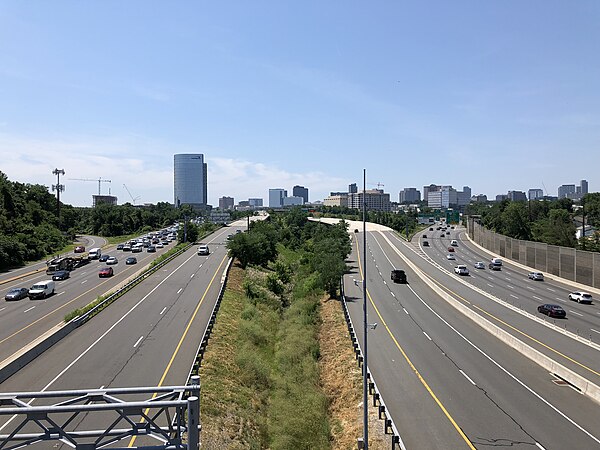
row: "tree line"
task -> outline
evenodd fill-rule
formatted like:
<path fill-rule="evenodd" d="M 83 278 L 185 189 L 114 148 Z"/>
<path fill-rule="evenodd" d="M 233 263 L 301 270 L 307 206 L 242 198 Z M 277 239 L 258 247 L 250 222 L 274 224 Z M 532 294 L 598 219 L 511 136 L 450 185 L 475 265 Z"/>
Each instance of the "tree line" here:
<path fill-rule="evenodd" d="M 197 215 L 187 204 L 177 209 L 171 203 L 163 202 L 150 206 L 136 207 L 128 203 L 121 205 L 98 204 L 95 208 L 75 207 L 61 202 L 59 215 L 56 197 L 48 192 L 48 186 L 10 181 L 4 173 L 0 172 L 0 270 L 21 266 L 30 261 L 35 261 L 60 251 L 73 242 L 76 235 L 87 234 L 107 237 L 127 235 L 154 230 Z M 189 231 L 193 237 L 198 234 L 198 230 L 192 224 Z"/>
<path fill-rule="evenodd" d="M 486 228 L 512 238 L 546 243 L 548 244 L 595 251 L 600 251 L 600 236 L 596 232 L 592 238 L 576 240 L 576 228 L 581 226 L 585 216 L 585 225 L 600 228 L 600 193 L 591 193 L 584 196 L 578 205 L 573 200 L 566 198 L 555 200 L 517 201 L 504 200 L 493 204 L 482 204 L 474 203 L 467 206 L 465 210 L 465 215 L 480 215 L 482 225 Z"/>

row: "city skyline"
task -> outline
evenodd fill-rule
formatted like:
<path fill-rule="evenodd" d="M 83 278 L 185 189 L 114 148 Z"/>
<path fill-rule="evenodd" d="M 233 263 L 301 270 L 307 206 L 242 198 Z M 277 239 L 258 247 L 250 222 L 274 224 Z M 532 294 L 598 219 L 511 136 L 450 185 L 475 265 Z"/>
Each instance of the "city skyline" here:
<path fill-rule="evenodd" d="M 600 97 L 599 83 L 600 61 L 594 57 L 599 36 L 600 5 L 596 2 L 558 3 L 549 8 L 541 0 L 474 5 L 466 1 L 404 4 L 384 2 L 377 8 L 364 4 L 305 2 L 295 5 L 267 3 L 201 4 L 189 1 L 149 8 L 140 0 L 132 0 L 117 10 L 111 2 L 88 2 L 74 7 L 71 2 L 31 3 L 9 0 L 0 4 L 0 47 L 2 53 L 0 119 L 0 169 L 13 181 L 50 186 L 56 182 L 52 169 L 65 169 L 63 202 L 77 206 L 90 206 L 97 191 L 93 183 L 73 183 L 68 178 L 111 179 L 102 186 L 102 195 L 113 194 L 121 204 L 139 196 L 138 203 L 173 202 L 172 154 L 203 153 L 208 166 L 208 204 L 217 205 L 221 196 L 266 198 L 272 186 L 309 186 L 311 201 L 322 200 L 332 191 L 341 191 L 361 179 L 366 168 L 368 190 L 381 183 L 394 200 L 405 186 L 423 187 L 429 180 L 455 186 L 471 185 L 474 194 L 496 195 L 539 188 L 554 196 L 559 186 L 589 179 L 589 192 L 600 192 L 600 184 L 593 176 L 594 167 L 600 166 Z"/>

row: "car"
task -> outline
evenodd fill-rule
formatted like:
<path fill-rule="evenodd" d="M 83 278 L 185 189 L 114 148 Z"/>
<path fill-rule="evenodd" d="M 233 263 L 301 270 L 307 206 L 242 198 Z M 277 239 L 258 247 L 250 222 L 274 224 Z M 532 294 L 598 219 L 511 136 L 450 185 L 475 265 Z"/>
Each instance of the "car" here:
<path fill-rule="evenodd" d="M 543 273 L 539 272 L 531 272 L 528 274 L 528 278 L 533 280 L 536 281 L 544 281 L 544 277 Z"/>
<path fill-rule="evenodd" d="M 450 253 L 448 254 L 447 254 L 446 258 L 449 260 L 454 260 L 456 259 L 454 254 Z"/>
<path fill-rule="evenodd" d="M 52 280 L 46 280 L 38 282 L 29 289 L 28 294 L 29 298 L 33 300 L 34 299 L 40 298 L 44 299 L 54 294 L 55 292 L 55 282 Z"/>
<path fill-rule="evenodd" d="M 210 252 L 207 244 L 200 244 L 198 248 L 197 253 L 199 255 L 209 255 Z"/>
<path fill-rule="evenodd" d="M 453 226 L 451 226 L 451 229 L 455 229 L 455 227 Z"/>
<path fill-rule="evenodd" d="M 395 283 L 407 284 L 407 279 L 406 274 L 404 270 L 396 269 L 395 269 L 391 271 L 391 280 Z"/>
<path fill-rule="evenodd" d="M 19 300 L 28 297 L 28 289 L 26 288 L 12 288 L 6 293 L 5 298 L 6 301 Z"/>
<path fill-rule="evenodd" d="M 123 249 L 125 245 L 126 244 L 121 243 L 123 244 L 118 244 L 116 248 L 116 250 L 123 250 Z"/>
<path fill-rule="evenodd" d="M 425 247 L 429 247 L 429 242 L 427 241 L 423 241 L 422 245 Z"/>
<path fill-rule="evenodd" d="M 112 256 L 108 258 L 106 262 L 107 265 L 113 265 L 118 264 L 118 259 L 116 257 Z"/>
<path fill-rule="evenodd" d="M 440 237 L 445 237 L 445 233 L 443 231 L 440 235 Z"/>
<path fill-rule="evenodd" d="M 71 276 L 70 275 L 69 271 L 65 270 L 57 270 L 52 276 L 52 280 L 56 281 L 59 280 L 64 280 L 69 278 Z"/>
<path fill-rule="evenodd" d="M 469 275 L 469 271 L 466 265 L 459 265 L 454 268 L 454 272 L 459 275 Z"/>
<path fill-rule="evenodd" d="M 450 246 L 447 248 L 448 252 L 452 253 L 456 251 L 455 250 L 454 247 Z"/>
<path fill-rule="evenodd" d="M 84 246 L 79 245 L 74 248 L 74 253 L 81 253 L 85 252 L 85 246 Z"/>
<path fill-rule="evenodd" d="M 422 238 L 426 239 L 428 237 L 427 234 L 424 234 L 423 233 Z"/>
<path fill-rule="evenodd" d="M 354 233 L 358 233 L 359 231 L 359 229 L 354 229 Z"/>
<path fill-rule="evenodd" d="M 491 262 L 488 266 L 490 270 L 500 271 L 502 269 L 502 265 Z"/>
<path fill-rule="evenodd" d="M 153 245 L 149 245 L 151 246 L 148 246 L 146 250 L 148 252 L 146 253 L 156 252 L 156 247 Z"/>
<path fill-rule="evenodd" d="M 429 231 L 434 231 L 433 227 L 431 227 L 430 226 Z"/>
<path fill-rule="evenodd" d="M 99 276 L 99 278 L 107 277 L 111 277 L 114 275 L 114 271 L 112 267 L 105 267 L 101 268 L 98 274 Z"/>
<path fill-rule="evenodd" d="M 477 261 L 479 262 L 475 262 L 474 267 L 477 269 L 485 269 L 485 264 L 481 261 Z"/>
<path fill-rule="evenodd" d="M 236 230 L 236 234 L 240 234 L 242 231 L 238 229 Z"/>
<path fill-rule="evenodd" d="M 129 244 L 125 244 L 122 249 L 124 252 L 128 252 L 131 251 L 131 245 Z"/>
<path fill-rule="evenodd" d="M 161 242 L 157 242 L 159 243 L 155 244 L 155 246 L 157 249 L 160 248 L 162 248 L 160 249 L 164 248 L 164 246 Z"/>
<path fill-rule="evenodd" d="M 544 305 L 539 305 L 537 309 L 539 313 L 545 314 L 551 317 L 566 318 L 566 312 L 561 306 L 553 304 L 542 304 Z"/>
<path fill-rule="evenodd" d="M 125 260 L 126 265 L 130 265 L 137 264 L 137 258 L 135 257 L 130 257 Z"/>
<path fill-rule="evenodd" d="M 455 239 L 451 240 L 451 241 L 450 245 L 456 247 L 458 246 L 458 244 L 457 240 L 453 240 Z"/>
<path fill-rule="evenodd" d="M 132 247 L 131 250 L 132 253 L 138 253 L 142 252 L 143 246 L 141 245 L 136 245 Z"/>
<path fill-rule="evenodd" d="M 105 254 L 101 255 L 98 259 L 99 262 L 106 262 L 108 260 L 109 256 L 108 254 Z"/>
<path fill-rule="evenodd" d="M 579 292 L 574 292 L 569 294 L 569 300 L 573 301 L 577 301 L 579 303 L 586 303 L 591 304 L 592 302 L 592 295 L 588 293 L 584 292 L 581 292 L 577 291 Z"/>

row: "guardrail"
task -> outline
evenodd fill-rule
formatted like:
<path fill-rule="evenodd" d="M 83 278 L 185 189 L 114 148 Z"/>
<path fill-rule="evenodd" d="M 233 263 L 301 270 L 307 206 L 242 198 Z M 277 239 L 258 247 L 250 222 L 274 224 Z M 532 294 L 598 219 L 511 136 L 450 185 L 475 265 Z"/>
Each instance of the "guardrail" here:
<path fill-rule="evenodd" d="M 395 424 L 388 411 L 382 396 L 377 386 L 374 378 L 367 367 L 367 374 L 368 390 L 373 400 L 373 406 L 378 408 L 378 415 L 379 419 L 384 421 L 384 433 L 390 436 L 391 449 L 394 450 L 396 449 L 407 450 L 402 440 Z M 342 307 L 355 354 L 359 367 L 363 370 L 363 363 L 364 359 L 360 343 L 358 339 L 348 310 L 344 292 L 343 278 L 340 283 L 341 297 Z"/>
<path fill-rule="evenodd" d="M 194 372 L 198 373 L 206 349 L 215 323 L 217 314 L 220 307 L 225 290 L 229 271 L 233 261 L 233 258 L 229 258 L 228 262 L 223 272 L 221 279 L 221 287 L 216 301 L 213 307 L 210 318 L 206 326 L 201 340 L 187 378 L 187 384 L 198 384 L 195 382 L 191 383 L 194 379 Z"/>
<path fill-rule="evenodd" d="M 85 323 L 101 310 L 139 284 L 139 283 L 190 248 L 195 244 L 191 243 L 173 254 L 161 262 L 150 268 L 128 282 L 93 308 L 88 311 L 84 314 L 76 317 L 63 326 L 51 330 L 43 336 L 32 342 L 27 349 L 16 357 L 12 356 L 8 358 L 4 361 L 5 365 L 0 368 L 0 383 L 4 381 L 26 365 L 69 334 L 77 328 Z"/>

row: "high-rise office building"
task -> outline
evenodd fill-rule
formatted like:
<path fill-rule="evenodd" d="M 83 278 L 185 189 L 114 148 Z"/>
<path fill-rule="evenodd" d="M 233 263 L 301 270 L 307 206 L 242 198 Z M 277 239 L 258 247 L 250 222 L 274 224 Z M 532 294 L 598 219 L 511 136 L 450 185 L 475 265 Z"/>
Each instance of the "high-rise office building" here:
<path fill-rule="evenodd" d="M 558 198 L 571 198 L 575 195 L 576 191 L 575 185 L 573 184 L 569 184 L 571 185 L 563 185 L 559 186 L 558 191 Z"/>
<path fill-rule="evenodd" d="M 538 188 L 528 189 L 528 198 L 529 200 L 533 200 L 542 199 L 544 196 L 543 190 Z"/>
<path fill-rule="evenodd" d="M 472 192 L 470 187 L 466 186 L 463 186 L 463 190 L 461 191 L 457 191 L 457 206 L 461 207 L 464 206 L 469 205 L 469 204 L 471 200 L 471 196 Z"/>
<path fill-rule="evenodd" d="M 296 197 L 302 197 L 303 199 L 303 203 L 308 203 L 308 188 L 301 186 L 295 185 L 297 186 L 294 186 L 292 191 L 292 195 Z"/>
<path fill-rule="evenodd" d="M 388 193 L 384 193 L 382 189 L 372 189 L 365 192 L 360 192 L 348 195 L 348 205 L 350 208 L 361 209 L 363 208 L 363 204 L 365 204 L 367 210 L 384 211 L 391 211 L 391 204 Z"/>
<path fill-rule="evenodd" d="M 248 200 L 249 206 L 254 207 L 262 207 L 263 205 L 263 199 L 261 198 L 249 198 Z"/>
<path fill-rule="evenodd" d="M 348 193 L 350 194 L 359 192 L 358 191 L 357 184 L 355 183 L 351 183 L 348 188 Z"/>
<path fill-rule="evenodd" d="M 526 201 L 527 197 L 525 193 L 521 191 L 508 191 L 508 192 L 507 196 L 509 200 L 514 201 Z"/>
<path fill-rule="evenodd" d="M 269 207 L 274 208 L 278 208 L 283 206 L 283 200 L 287 195 L 287 191 L 280 188 L 274 189 L 269 189 Z"/>
<path fill-rule="evenodd" d="M 399 192 L 399 203 L 403 204 L 404 203 L 416 203 L 420 202 L 421 198 L 421 192 L 415 188 L 405 188 Z"/>
<path fill-rule="evenodd" d="M 585 180 L 581 180 L 580 185 L 581 195 L 582 197 L 587 194 L 588 194 L 588 182 Z"/>
<path fill-rule="evenodd" d="M 203 206 L 207 205 L 207 166 L 204 160 L 204 154 L 174 154 L 174 205 L 177 207 L 184 204 L 195 206 Z"/>
<path fill-rule="evenodd" d="M 234 209 L 234 198 L 225 196 L 219 199 L 219 208 L 222 210 Z"/>

